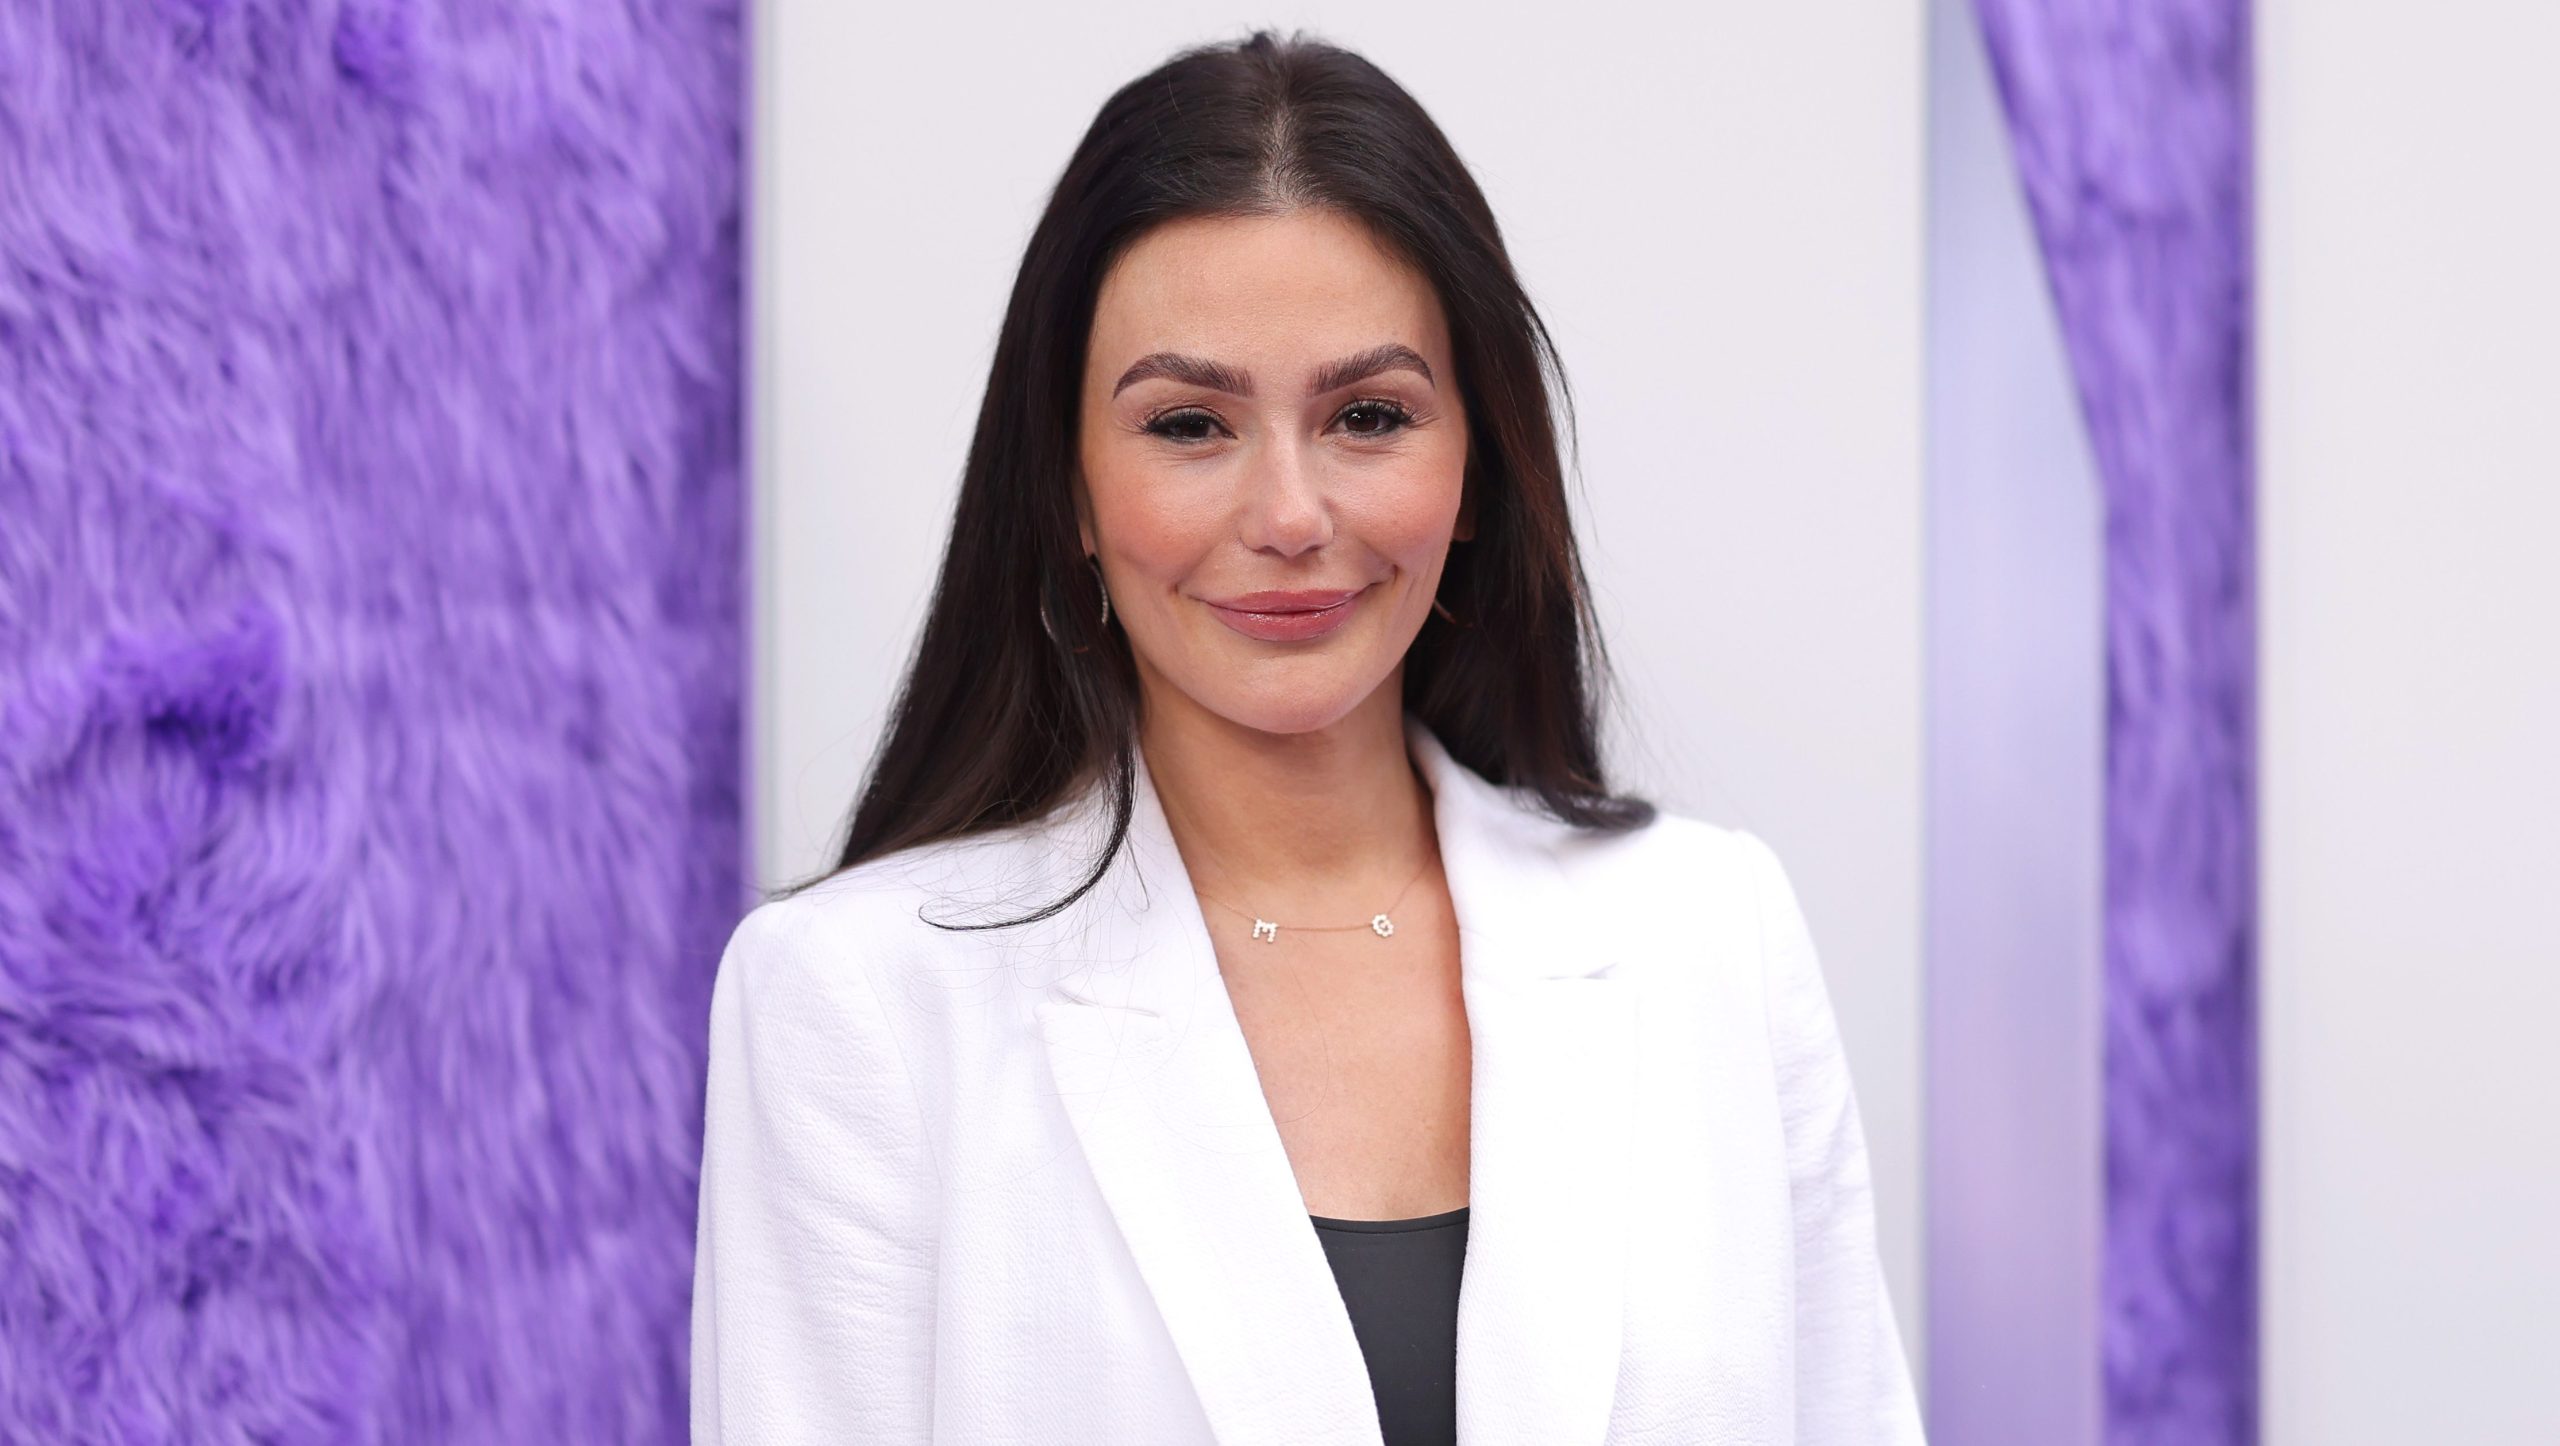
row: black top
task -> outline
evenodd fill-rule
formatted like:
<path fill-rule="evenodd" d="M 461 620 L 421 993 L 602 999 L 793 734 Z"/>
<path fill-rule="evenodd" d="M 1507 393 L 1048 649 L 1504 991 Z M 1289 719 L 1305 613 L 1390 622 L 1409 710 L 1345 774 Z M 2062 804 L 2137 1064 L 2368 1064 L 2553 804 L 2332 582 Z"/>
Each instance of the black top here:
<path fill-rule="evenodd" d="M 1468 1206 L 1446 1213 L 1400 1220 L 1349 1220 L 1310 1216 L 1331 1264 L 1368 1367 L 1385 1446 L 1456 1446 L 1454 1373 L 1458 1298 L 1467 1231 Z"/>

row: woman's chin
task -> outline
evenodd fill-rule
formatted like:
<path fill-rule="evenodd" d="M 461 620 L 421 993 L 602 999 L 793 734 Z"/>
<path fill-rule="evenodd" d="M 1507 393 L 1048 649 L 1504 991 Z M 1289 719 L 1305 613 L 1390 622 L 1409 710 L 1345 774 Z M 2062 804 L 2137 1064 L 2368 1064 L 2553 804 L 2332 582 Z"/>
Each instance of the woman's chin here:
<path fill-rule="evenodd" d="M 1313 676 L 1288 677 L 1264 676 L 1255 686 L 1220 689 L 1217 698 L 1206 700 L 1209 710 L 1242 727 L 1277 735 L 1293 735 L 1317 732 L 1352 714 L 1374 692 L 1376 682 L 1345 677 L 1340 669 L 1292 670 Z"/>

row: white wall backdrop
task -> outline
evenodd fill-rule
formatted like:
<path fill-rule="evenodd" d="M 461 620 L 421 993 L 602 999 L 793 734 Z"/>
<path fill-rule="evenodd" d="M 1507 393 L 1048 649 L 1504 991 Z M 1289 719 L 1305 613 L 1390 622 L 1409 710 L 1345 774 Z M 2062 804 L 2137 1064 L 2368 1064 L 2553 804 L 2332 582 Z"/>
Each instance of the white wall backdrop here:
<path fill-rule="evenodd" d="M 1193 41 L 1299 24 L 1366 53 L 1417 94 L 1475 169 L 1558 342 L 1581 405 L 1585 557 L 1629 702 L 1611 746 L 1623 779 L 1673 808 L 1763 833 L 1791 866 L 1822 949 L 1872 1137 L 1886 1261 L 1916 1366 L 1923 1366 L 1919 1085 L 1923 10 L 1914 0 L 1757 6 L 1280 5 L 1266 10 L 1128 0 L 983 12 L 779 0 L 759 10 L 753 203 L 753 471 L 758 511 L 756 749 L 759 868 L 768 884 L 817 868 L 852 799 L 925 602 L 1003 301 L 1038 204 L 1108 91 Z"/>
<path fill-rule="evenodd" d="M 2259 22 L 2263 1024 L 2265 1440 L 2284 1446 L 2560 1442 L 2560 1118 L 2560 564 L 2560 86 L 2560 9 L 2470 0 L 2415 9 L 2371 0 L 2263 0 Z"/>

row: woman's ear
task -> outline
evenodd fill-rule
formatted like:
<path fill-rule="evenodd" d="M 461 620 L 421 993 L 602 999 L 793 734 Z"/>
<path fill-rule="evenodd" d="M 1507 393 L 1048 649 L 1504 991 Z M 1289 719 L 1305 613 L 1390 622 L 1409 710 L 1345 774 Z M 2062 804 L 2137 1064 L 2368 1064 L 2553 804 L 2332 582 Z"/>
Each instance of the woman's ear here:
<path fill-rule="evenodd" d="M 1091 519 L 1089 499 L 1079 466 L 1070 481 L 1071 500 L 1076 516 L 1081 549 L 1087 555 L 1099 554 Z"/>

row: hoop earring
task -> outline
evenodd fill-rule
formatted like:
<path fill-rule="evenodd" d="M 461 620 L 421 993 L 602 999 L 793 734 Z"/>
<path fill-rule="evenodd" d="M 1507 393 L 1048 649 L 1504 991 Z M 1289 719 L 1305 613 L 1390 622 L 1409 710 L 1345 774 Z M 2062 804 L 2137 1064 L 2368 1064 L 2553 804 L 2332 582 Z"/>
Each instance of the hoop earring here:
<path fill-rule="evenodd" d="M 1087 560 L 1092 566 L 1102 594 L 1101 626 L 1107 629 L 1110 615 L 1108 588 L 1103 582 L 1098 558 L 1091 554 L 1086 554 Z M 1038 605 L 1038 615 L 1045 634 L 1055 646 L 1063 646 L 1063 640 L 1059 638 L 1043 597 Z M 1083 654 L 1091 651 L 1091 644 L 1067 650 L 1074 654 Z"/>
<path fill-rule="evenodd" d="M 1465 626 L 1435 595 L 1432 606 L 1434 611 L 1454 626 Z"/>

